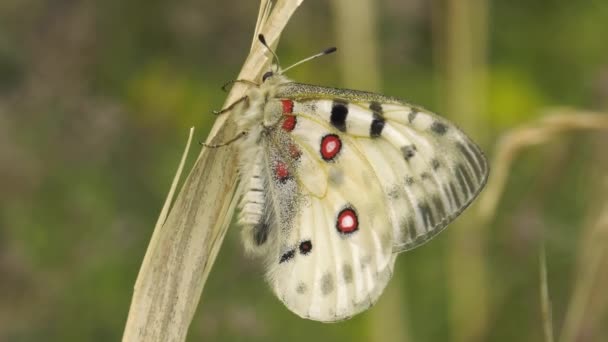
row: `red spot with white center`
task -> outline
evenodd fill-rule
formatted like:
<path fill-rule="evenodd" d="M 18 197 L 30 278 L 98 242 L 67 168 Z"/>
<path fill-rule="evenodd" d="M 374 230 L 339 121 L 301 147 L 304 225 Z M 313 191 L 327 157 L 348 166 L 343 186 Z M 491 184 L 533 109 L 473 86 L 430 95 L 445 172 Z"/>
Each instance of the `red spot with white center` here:
<path fill-rule="evenodd" d="M 342 144 L 340 139 L 336 134 L 330 134 L 323 137 L 321 141 L 320 152 L 324 160 L 329 161 L 333 160 L 341 150 Z"/>
<path fill-rule="evenodd" d="M 285 182 L 290 176 L 290 174 L 286 164 L 280 161 L 275 164 L 275 168 L 274 170 L 276 178 L 281 182 Z"/>
<path fill-rule="evenodd" d="M 356 213 L 353 209 L 349 207 L 344 209 L 340 211 L 337 218 L 336 227 L 339 232 L 343 234 L 351 234 L 358 230 L 359 226 L 358 218 Z"/>

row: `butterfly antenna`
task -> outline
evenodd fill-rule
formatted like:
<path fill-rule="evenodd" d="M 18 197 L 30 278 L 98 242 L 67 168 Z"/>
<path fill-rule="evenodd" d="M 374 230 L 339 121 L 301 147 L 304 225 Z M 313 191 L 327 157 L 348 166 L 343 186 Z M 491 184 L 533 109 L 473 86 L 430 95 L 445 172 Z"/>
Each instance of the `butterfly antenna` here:
<path fill-rule="evenodd" d="M 263 46 L 267 48 L 267 49 L 273 56 L 273 58 L 276 62 L 277 66 L 280 66 L 280 64 L 278 56 L 276 54 L 268 45 L 263 34 L 259 34 L 258 37 L 259 41 L 263 44 Z"/>
<path fill-rule="evenodd" d="M 338 50 L 337 49 L 336 47 L 330 47 L 319 53 L 304 59 L 282 70 L 282 73 L 286 72 L 286 71 L 303 63 L 307 62 L 316 58 L 330 54 Z"/>

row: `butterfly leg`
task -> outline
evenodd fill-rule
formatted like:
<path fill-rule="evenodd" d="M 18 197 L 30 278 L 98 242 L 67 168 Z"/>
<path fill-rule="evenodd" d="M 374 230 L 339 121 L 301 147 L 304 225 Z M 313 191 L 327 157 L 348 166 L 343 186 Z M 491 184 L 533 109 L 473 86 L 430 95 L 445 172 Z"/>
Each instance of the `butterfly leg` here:
<path fill-rule="evenodd" d="M 218 115 L 222 114 L 231 110 L 238 104 L 244 101 L 248 100 L 248 96 L 244 96 L 242 97 L 231 104 L 227 107 L 218 111 L 219 110 L 215 110 L 214 109 L 213 114 Z"/>
<path fill-rule="evenodd" d="M 225 83 L 221 88 L 224 92 L 227 92 L 228 91 L 228 87 L 236 83 L 243 83 L 248 85 L 253 86 L 259 87 L 259 84 L 253 81 L 237 79 L 238 80 L 232 80 Z"/>
<path fill-rule="evenodd" d="M 228 145 L 236 141 L 242 137 L 243 137 L 248 134 L 247 133 L 245 130 L 234 137 L 225 142 L 217 144 L 207 144 L 203 142 L 199 141 L 199 145 L 209 148 L 216 148 Z"/>

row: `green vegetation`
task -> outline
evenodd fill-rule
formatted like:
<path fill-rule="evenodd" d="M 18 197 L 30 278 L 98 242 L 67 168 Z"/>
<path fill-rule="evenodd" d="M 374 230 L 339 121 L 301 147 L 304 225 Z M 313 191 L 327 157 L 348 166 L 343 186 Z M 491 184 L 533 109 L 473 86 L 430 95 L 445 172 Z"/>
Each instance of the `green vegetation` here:
<path fill-rule="evenodd" d="M 495 170 L 506 170 L 504 183 L 493 185 L 455 224 L 429 244 L 399 257 L 394 278 L 376 307 L 344 323 L 328 325 L 300 319 L 283 307 L 263 281 L 263 263 L 244 256 L 237 227 L 230 228 L 205 289 L 188 336 L 189 341 L 398 341 L 540 341 L 549 336 L 541 302 L 539 254 L 544 241 L 548 290 L 557 341 L 608 341 L 608 252 L 608 158 L 605 114 L 608 110 L 608 2 L 604 0 L 568 1 L 385 1 L 375 1 L 367 39 L 347 35 L 349 23 L 362 23 L 354 9 L 306 0 L 285 30 L 277 52 L 285 65 L 332 45 L 338 46 L 338 53 L 290 70 L 289 76 L 301 82 L 377 91 L 406 99 L 447 116 L 480 142 L 492 162 L 491 181 Z M 219 87 L 236 76 L 247 53 L 258 10 L 256 1 L 214 0 L 121 0 L 67 1 L 1 0 L 0 7 L 0 341 L 117 341 L 122 336 L 134 284 L 155 222 L 179 160 L 189 127 L 196 126 L 196 140 L 204 140 L 216 117 L 210 111 L 221 107 L 226 95 Z M 375 61 L 360 78 L 351 76 L 359 56 Z M 356 50 L 374 50 L 372 57 Z M 520 150 L 503 142 L 525 145 Z M 194 146 L 189 165 L 199 152 Z M 543 139 L 531 143 L 527 134 Z"/>

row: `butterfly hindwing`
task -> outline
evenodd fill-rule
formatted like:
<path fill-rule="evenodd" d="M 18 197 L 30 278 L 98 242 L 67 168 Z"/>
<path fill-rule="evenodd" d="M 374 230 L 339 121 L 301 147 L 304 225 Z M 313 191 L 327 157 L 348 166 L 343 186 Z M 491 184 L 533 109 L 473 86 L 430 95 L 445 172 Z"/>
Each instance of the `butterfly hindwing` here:
<path fill-rule="evenodd" d="M 301 114 L 300 103 L 295 103 L 294 110 L 298 118 L 296 126 L 289 132 L 294 144 L 300 149 L 299 158 L 293 169 L 301 200 L 294 222 L 297 229 L 291 229 L 281 236 L 280 256 L 276 259 L 278 263 L 270 266 L 270 280 L 276 293 L 291 310 L 304 317 L 322 321 L 336 321 L 345 319 L 369 307 L 375 302 L 390 278 L 394 261 L 392 250 L 392 231 L 389 218 L 385 211 L 385 205 L 380 183 L 374 176 L 374 171 L 364 155 L 352 147 L 351 137 L 342 134 L 332 126 L 321 120 L 313 120 Z M 325 187 L 322 193 L 316 193 L 309 190 L 317 180 L 319 174 L 326 176 Z M 283 135 L 284 131 L 277 131 L 273 134 Z M 313 173 L 300 171 L 314 169 Z M 305 163 L 313 163 L 310 168 Z"/>

